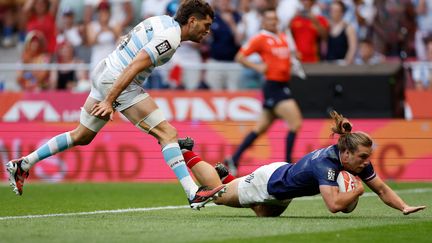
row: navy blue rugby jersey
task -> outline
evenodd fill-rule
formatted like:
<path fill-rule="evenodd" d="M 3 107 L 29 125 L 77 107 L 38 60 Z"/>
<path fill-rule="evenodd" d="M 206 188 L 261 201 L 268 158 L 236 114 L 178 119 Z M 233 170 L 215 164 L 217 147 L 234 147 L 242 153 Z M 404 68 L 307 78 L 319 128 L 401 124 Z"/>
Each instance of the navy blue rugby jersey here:
<path fill-rule="evenodd" d="M 338 186 L 336 179 L 339 173 L 343 168 L 339 156 L 339 151 L 336 144 L 328 147 L 313 151 L 305 156 L 296 163 L 284 165 L 278 168 L 270 177 L 267 187 L 269 194 L 280 200 L 288 199 L 297 197 L 315 195 L 320 193 L 319 186 L 322 185 Z M 359 176 L 364 181 L 368 181 L 375 178 L 376 174 L 371 163 L 365 167 L 361 173 L 355 175 Z"/>

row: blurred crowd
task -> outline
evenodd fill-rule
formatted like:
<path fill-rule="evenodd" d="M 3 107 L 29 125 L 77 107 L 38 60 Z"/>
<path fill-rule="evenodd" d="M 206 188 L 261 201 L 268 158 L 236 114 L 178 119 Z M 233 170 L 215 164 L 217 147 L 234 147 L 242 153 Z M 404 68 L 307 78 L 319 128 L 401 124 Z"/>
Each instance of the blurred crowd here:
<path fill-rule="evenodd" d="M 290 43 L 292 55 L 304 63 L 332 62 L 342 65 L 371 65 L 392 61 L 414 61 L 410 69 L 410 77 L 415 88 L 422 90 L 432 90 L 432 0 L 212 0 L 211 3 L 215 10 L 215 18 L 209 35 L 203 44 L 183 43 L 171 61 L 167 72 L 154 72 L 145 88 L 210 89 L 219 90 L 223 89 L 234 90 L 260 87 L 263 77 L 247 69 L 240 71 L 228 68 L 234 61 L 234 57 L 242 44 L 260 31 L 261 12 L 270 7 L 277 8 L 280 30 L 286 32 L 292 38 Z M 120 38 L 139 22 L 148 17 L 156 15 L 174 15 L 180 0 L 0 0 L 0 28 L 2 48 L 16 48 L 20 50 L 21 59 L 23 64 L 72 64 L 87 63 L 93 66 L 115 49 Z M 32 69 L 18 71 L 17 81 L 22 90 L 73 90 L 78 88 L 88 89 L 89 71 L 84 69 L 75 69 L 73 64 L 69 69 L 50 70 Z M 198 67 L 203 63 L 209 66 L 205 71 Z M 251 60 L 261 62 L 257 56 L 250 56 Z"/>

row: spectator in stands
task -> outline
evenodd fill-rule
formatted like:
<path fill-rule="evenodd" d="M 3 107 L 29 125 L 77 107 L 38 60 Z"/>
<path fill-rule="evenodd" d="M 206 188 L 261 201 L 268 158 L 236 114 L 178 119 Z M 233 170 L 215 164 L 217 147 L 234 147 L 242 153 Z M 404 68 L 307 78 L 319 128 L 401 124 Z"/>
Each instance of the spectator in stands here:
<path fill-rule="evenodd" d="M 428 38 L 427 37 L 425 42 L 427 59 L 425 61 L 417 63 L 413 65 L 412 74 L 415 86 L 417 90 L 428 90 L 432 91 L 432 36 Z"/>
<path fill-rule="evenodd" d="M 18 22 L 19 18 L 18 11 L 21 7 L 24 1 L 24 0 L 17 1 L 11 0 L 4 0 L 0 2 L 0 31 L 2 38 L 0 39 L 1 43 L 1 47 L 2 46 L 7 48 L 15 45 L 17 40 L 15 35 L 18 28 Z"/>
<path fill-rule="evenodd" d="M 327 40 L 327 47 L 326 60 L 331 61 L 336 61 L 342 64 L 353 64 L 355 56 L 357 47 L 357 38 L 354 27 L 342 19 L 346 10 L 345 4 L 341 1 L 336 0 L 331 4 L 330 13 L 330 29 L 329 34 Z"/>
<path fill-rule="evenodd" d="M 318 8 L 319 6 L 320 14 L 326 18 L 330 18 L 330 7 L 333 1 L 334 0 L 317 0 L 316 6 L 317 4 Z"/>
<path fill-rule="evenodd" d="M 330 7 L 335 1 L 341 1 L 345 6 L 345 10 L 343 18 L 346 23 L 350 23 L 351 24 L 355 22 L 356 18 L 355 9 L 356 9 L 355 4 L 356 6 L 355 2 L 360 2 L 364 0 L 334 0 L 330 3 Z M 330 11 L 329 13 L 329 18 L 330 16 Z"/>
<path fill-rule="evenodd" d="M 124 33 L 128 32 L 132 23 L 134 17 L 132 1 L 130 0 L 84 0 L 84 13 L 83 20 L 86 25 L 90 23 L 94 20 L 94 13 L 98 13 L 98 8 L 100 4 L 104 2 L 109 3 L 109 7 L 111 15 L 109 25 L 114 26 L 120 30 Z"/>
<path fill-rule="evenodd" d="M 141 9 L 141 15 L 143 19 L 145 19 L 149 17 L 161 15 L 166 14 L 166 10 L 168 5 L 171 0 L 145 0 L 142 2 Z"/>
<path fill-rule="evenodd" d="M 77 48 L 83 44 L 83 37 L 85 33 L 85 29 L 83 25 L 75 25 L 74 19 L 75 15 L 75 14 L 72 8 L 65 8 L 62 12 L 62 16 L 58 31 L 59 32 L 57 36 L 57 43 L 61 43 L 66 41 L 70 44 L 75 48 Z"/>
<path fill-rule="evenodd" d="M 22 64 L 46 64 L 50 62 L 50 57 L 46 50 L 46 43 L 44 35 L 39 31 L 33 30 L 28 33 L 25 40 L 24 45 L 22 56 Z M 28 91 L 40 91 L 44 90 L 53 89 L 53 86 L 49 79 L 49 71 L 42 69 L 31 69 L 29 70 L 22 70 L 18 71 L 17 75 L 17 79 L 18 83 L 23 90 Z"/>
<path fill-rule="evenodd" d="M 54 54 L 56 47 L 56 38 L 57 34 L 56 21 L 56 17 L 58 6 L 58 0 L 27 0 L 23 8 L 24 16 L 23 16 L 26 21 L 26 28 L 27 32 L 34 30 L 40 31 L 43 34 L 46 41 L 46 47 L 49 54 Z"/>
<path fill-rule="evenodd" d="M 367 65 L 373 65 L 381 63 L 385 61 L 385 56 L 377 52 L 374 47 L 372 40 L 368 39 L 362 39 L 359 44 L 359 48 L 357 56 L 355 60 L 355 64 L 362 65 L 366 64 Z"/>
<path fill-rule="evenodd" d="M 262 19 L 262 14 L 266 9 L 270 7 L 270 6 L 267 0 L 251 0 L 248 7 L 248 11 L 244 13 L 238 26 L 238 30 L 241 38 L 241 43 L 243 44 L 258 33 L 261 29 Z"/>
<path fill-rule="evenodd" d="M 211 26 L 211 35 L 209 39 L 210 51 L 210 57 L 208 61 L 210 67 L 206 72 L 205 79 L 209 87 L 214 90 L 220 90 L 224 89 L 233 90 L 237 90 L 239 86 L 239 72 L 236 70 L 230 70 L 231 65 L 234 61 L 235 56 L 240 47 L 241 41 L 241 37 L 238 28 L 241 18 L 240 14 L 234 9 L 230 0 L 218 0 L 213 2 L 215 11 L 215 16 L 213 24 Z"/>
<path fill-rule="evenodd" d="M 262 15 L 265 10 L 270 6 L 267 0 L 251 0 L 247 12 L 243 14 L 242 19 L 239 26 L 239 31 L 241 35 L 242 40 L 241 41 L 243 45 L 248 41 L 260 31 L 262 22 Z M 253 69 L 246 67 L 242 67 L 240 79 L 240 87 L 243 89 L 252 89 L 261 87 L 264 80 L 262 74 L 258 72 Z M 252 62 L 257 63 L 262 63 L 261 57 L 256 53 L 255 53 L 248 56 L 247 59 Z"/>
<path fill-rule="evenodd" d="M 62 69 L 56 70 L 51 72 L 51 82 L 55 84 L 55 88 L 58 90 L 71 90 L 76 87 L 79 80 L 84 80 L 89 75 L 84 74 L 88 71 L 81 70 L 77 70 L 72 67 L 68 70 Z M 58 43 L 55 61 L 59 64 L 76 64 L 83 62 L 77 58 L 76 58 L 73 46 L 67 41 Z"/>
<path fill-rule="evenodd" d="M 301 1 L 303 9 L 297 13 L 295 17 L 291 21 L 290 27 L 295 43 L 297 47 L 297 55 L 302 62 L 309 63 L 317 63 L 320 59 L 320 49 L 321 41 L 326 39 L 328 35 L 328 31 L 329 25 L 327 20 L 322 16 L 313 14 L 312 9 L 316 1 L 314 0 L 303 0 Z"/>
<path fill-rule="evenodd" d="M 374 4 L 374 0 L 352 0 L 354 3 L 354 9 L 355 17 L 351 23 L 353 25 L 357 35 L 357 39 L 362 39 L 371 38 L 372 32 L 372 26 L 376 13 L 376 8 Z"/>
<path fill-rule="evenodd" d="M 375 0 L 375 4 L 377 11 L 377 13 L 373 23 L 373 30 L 374 44 L 379 52 L 391 57 L 398 57 L 413 56 L 415 55 L 414 46 L 414 39 L 416 26 L 415 19 L 415 10 L 412 4 L 411 0 Z"/>
<path fill-rule="evenodd" d="M 376 14 L 376 9 L 374 4 L 374 0 L 338 0 L 343 2 L 346 6 L 346 10 L 343 18 L 346 23 L 351 24 L 354 28 L 357 34 L 357 38 L 360 39 L 370 38 L 371 33 L 372 29 L 372 24 Z M 323 13 L 323 15 L 329 18 L 330 16 L 330 6 L 334 0 L 319 0 Z"/>
<path fill-rule="evenodd" d="M 170 0 L 167 4 L 166 6 L 165 13 L 166 14 L 170 16 L 175 16 L 175 14 L 179 6 L 181 1 L 184 1 L 182 0 Z"/>
<path fill-rule="evenodd" d="M 82 23 L 76 21 L 77 16 L 75 11 L 70 7 L 65 7 L 62 12 L 62 16 L 58 21 L 59 32 L 57 36 L 57 42 L 61 43 L 65 41 L 69 42 L 74 48 L 74 53 L 75 51 L 77 57 L 89 64 L 91 57 L 91 47 L 85 45 L 86 41 L 86 26 Z"/>
<path fill-rule="evenodd" d="M 112 25 L 110 25 L 111 12 L 110 8 L 110 4 L 106 1 L 102 1 L 97 8 L 98 19 L 96 21 L 92 21 L 87 27 L 87 44 L 92 47 L 91 59 L 90 63 L 93 68 L 97 63 L 108 55 L 116 46 L 116 42 L 120 35 L 120 29 L 116 28 Z"/>
<path fill-rule="evenodd" d="M 415 0 L 414 3 L 416 8 L 417 18 L 417 30 L 415 36 L 415 47 L 417 58 L 422 61 L 427 60 L 427 55 L 425 43 L 424 39 L 428 37 L 428 36 L 432 34 L 432 0 Z"/>
<path fill-rule="evenodd" d="M 279 0 L 277 5 L 276 7 L 280 26 L 279 26 L 281 30 L 284 30 L 288 28 L 292 20 L 299 10 L 303 7 L 300 0 Z"/>

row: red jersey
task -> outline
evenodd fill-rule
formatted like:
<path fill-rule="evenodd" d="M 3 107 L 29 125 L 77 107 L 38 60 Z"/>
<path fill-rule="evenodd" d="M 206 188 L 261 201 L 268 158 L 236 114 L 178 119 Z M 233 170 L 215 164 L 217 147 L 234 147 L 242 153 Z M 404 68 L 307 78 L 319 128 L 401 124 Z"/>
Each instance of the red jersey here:
<path fill-rule="evenodd" d="M 292 19 L 290 28 L 300 56 L 300 60 L 303 62 L 312 63 L 318 62 L 320 60 L 319 55 L 319 46 L 320 44 L 319 39 L 319 35 L 318 31 L 315 26 L 312 22 L 310 18 L 305 17 L 297 15 Z M 329 25 L 327 20 L 322 16 L 315 16 L 323 27 L 328 31 Z"/>
<path fill-rule="evenodd" d="M 48 14 L 45 15 L 39 18 L 35 15 L 32 15 L 27 23 L 27 31 L 29 32 L 33 30 L 37 30 L 42 32 L 46 40 L 47 50 L 50 53 L 54 53 L 56 48 L 56 34 L 57 36 L 55 17 L 48 13 Z"/>
<path fill-rule="evenodd" d="M 247 56 L 253 53 L 258 53 L 263 61 L 267 66 L 267 70 L 265 74 L 266 80 L 269 80 L 282 82 L 286 82 L 290 79 L 291 73 L 291 67 L 290 52 L 286 38 L 285 34 L 282 33 L 278 34 L 263 30 L 262 31 L 250 39 L 240 50 L 243 55 Z"/>

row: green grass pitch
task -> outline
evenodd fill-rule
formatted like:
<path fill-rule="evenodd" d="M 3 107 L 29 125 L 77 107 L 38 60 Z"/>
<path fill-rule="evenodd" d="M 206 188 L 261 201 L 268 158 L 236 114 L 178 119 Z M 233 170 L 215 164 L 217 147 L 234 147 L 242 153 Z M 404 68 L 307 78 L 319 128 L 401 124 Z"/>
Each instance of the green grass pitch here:
<path fill-rule="evenodd" d="M 320 196 L 295 199 L 280 218 L 257 218 L 250 209 L 239 209 L 210 205 L 200 211 L 194 211 L 188 208 L 186 198 L 179 184 L 171 183 L 160 184 L 152 183 L 64 184 L 44 184 L 30 183 L 25 186 L 24 196 L 20 197 L 15 196 L 7 185 L 0 184 L 0 242 L 154 242 L 303 242 L 432 242 L 432 210 L 428 208 L 418 213 L 406 216 L 382 203 L 377 196 L 368 192 L 362 196 L 356 209 L 350 214 L 332 214 L 327 210 Z M 431 206 L 432 198 L 432 183 L 390 183 L 391 187 L 409 204 Z"/>

